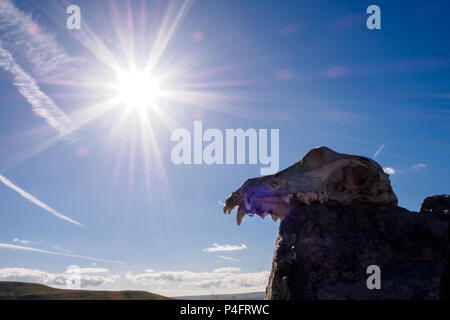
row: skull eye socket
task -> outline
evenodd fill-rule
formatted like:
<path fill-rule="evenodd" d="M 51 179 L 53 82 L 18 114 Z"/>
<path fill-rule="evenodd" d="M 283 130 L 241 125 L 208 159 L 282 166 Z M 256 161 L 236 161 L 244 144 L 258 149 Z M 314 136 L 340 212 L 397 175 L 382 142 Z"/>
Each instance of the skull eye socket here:
<path fill-rule="evenodd" d="M 333 174 L 329 176 L 327 184 L 327 189 L 339 193 L 345 193 L 351 194 L 362 190 L 360 189 L 369 185 L 371 180 L 371 174 L 369 168 L 362 166 L 355 166 L 349 165 L 336 170 Z"/>
<path fill-rule="evenodd" d="M 344 170 L 346 171 L 345 176 L 353 186 L 362 186 L 366 184 L 370 179 L 371 176 L 368 168 L 364 166 L 359 166 L 355 167 L 345 167 Z"/>

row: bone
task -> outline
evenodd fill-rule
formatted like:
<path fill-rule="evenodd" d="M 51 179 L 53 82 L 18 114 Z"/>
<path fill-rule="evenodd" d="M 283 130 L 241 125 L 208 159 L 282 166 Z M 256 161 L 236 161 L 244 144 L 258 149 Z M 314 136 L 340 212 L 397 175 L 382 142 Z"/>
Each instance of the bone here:
<path fill-rule="evenodd" d="M 243 209 L 239 207 L 237 212 L 236 219 L 237 225 L 240 226 L 245 215 L 245 213 Z"/>
<path fill-rule="evenodd" d="M 398 200 L 392 189 L 388 175 L 384 173 L 382 167 L 377 163 L 369 158 L 338 153 L 326 147 L 319 147 L 311 150 L 303 156 L 301 160 L 284 170 L 272 175 L 250 179 L 245 182 L 227 198 L 224 212 L 230 213 L 235 206 L 241 205 L 246 213 L 264 216 L 266 211 L 282 220 L 287 217 L 292 209 L 300 205 L 309 205 L 313 203 L 320 203 L 324 205 L 331 203 L 342 205 L 349 205 L 361 203 L 371 203 L 379 205 L 392 206 L 398 205 Z"/>
<path fill-rule="evenodd" d="M 322 204 L 326 203 L 328 200 L 328 194 L 325 192 L 320 192 L 319 195 L 319 202 Z"/>
<path fill-rule="evenodd" d="M 310 192 L 302 193 L 300 192 L 296 194 L 296 199 L 302 203 L 309 205 L 314 202 L 319 201 L 320 197 L 321 196 L 314 192 Z"/>
<path fill-rule="evenodd" d="M 295 197 L 294 196 L 293 194 L 290 194 L 284 197 L 282 197 L 283 201 L 287 204 L 290 204 L 291 200 Z"/>

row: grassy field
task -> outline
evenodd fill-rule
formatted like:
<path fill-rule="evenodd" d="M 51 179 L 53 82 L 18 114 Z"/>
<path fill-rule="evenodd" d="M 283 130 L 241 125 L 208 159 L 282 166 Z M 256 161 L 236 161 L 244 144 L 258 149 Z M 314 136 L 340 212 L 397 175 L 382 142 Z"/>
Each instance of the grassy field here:
<path fill-rule="evenodd" d="M 0 300 L 166 300 L 171 299 L 166 297 L 142 291 L 102 291 L 80 290 L 73 290 L 57 289 L 39 284 L 15 282 L 4 282 L 0 281 Z"/>

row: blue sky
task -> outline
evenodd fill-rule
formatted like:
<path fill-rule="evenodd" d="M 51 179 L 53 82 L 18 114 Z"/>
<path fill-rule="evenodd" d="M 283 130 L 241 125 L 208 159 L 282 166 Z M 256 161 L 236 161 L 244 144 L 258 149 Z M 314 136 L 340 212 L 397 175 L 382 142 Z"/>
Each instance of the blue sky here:
<path fill-rule="evenodd" d="M 171 133 L 178 127 L 192 131 L 194 120 L 201 120 L 205 129 L 280 129 L 280 169 L 290 166 L 312 147 L 325 145 L 339 152 L 375 157 L 383 167 L 392 169 L 391 181 L 401 206 L 417 211 L 424 196 L 446 193 L 449 189 L 450 41 L 449 3 L 445 1 L 293 1 L 196 1 L 191 3 L 156 1 L 35 1 L 4 1 L 0 19 L 0 96 L 0 175 L 61 214 L 82 223 L 84 228 L 59 218 L 4 184 L 0 184 L 0 280 L 34 281 L 56 286 L 69 265 L 84 267 L 86 289 L 141 289 L 171 295 L 222 292 L 226 293 L 264 290 L 270 268 L 278 224 L 257 218 L 246 219 L 238 229 L 234 217 L 224 216 L 218 201 L 222 201 L 245 180 L 260 175 L 260 165 L 174 165 L 171 161 Z M 158 101 L 160 112 L 150 111 L 144 127 L 142 113 L 127 113 L 123 106 L 104 107 L 115 94 L 109 85 L 114 82 L 117 65 L 126 70 L 132 61 L 138 69 L 145 66 L 150 56 L 155 61 L 154 74 L 167 76 L 167 90 L 184 90 L 190 95 Z M 66 7 L 77 3 L 82 13 L 81 31 L 66 28 Z M 367 30 L 365 8 L 376 3 L 381 9 L 381 30 Z M 31 80 L 46 99 L 33 90 L 21 95 L 21 85 L 14 76 L 29 76 L 25 89 L 30 89 Z M 24 251 L 10 245 L 50 251 L 66 255 Z M 33 103 L 36 94 L 47 110 L 43 115 Z M 61 127 L 74 132 L 61 138 Z M 20 69 L 11 70 L 11 58 Z"/>

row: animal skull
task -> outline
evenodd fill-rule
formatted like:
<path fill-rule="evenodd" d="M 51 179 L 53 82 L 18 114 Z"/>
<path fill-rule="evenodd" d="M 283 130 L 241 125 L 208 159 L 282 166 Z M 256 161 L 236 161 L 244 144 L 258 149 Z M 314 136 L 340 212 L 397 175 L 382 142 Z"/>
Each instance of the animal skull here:
<path fill-rule="evenodd" d="M 377 205 L 397 206 L 398 200 L 390 184 L 389 175 L 385 173 L 380 165 L 373 160 L 364 157 L 337 153 L 326 147 L 319 147 L 309 151 L 301 160 L 288 168 L 273 175 L 249 179 L 237 190 L 228 197 L 223 208 L 224 213 L 230 214 L 234 207 L 238 206 L 237 215 L 237 224 L 240 225 L 245 215 L 258 215 L 264 218 L 269 214 L 274 221 L 285 219 L 296 206 L 307 205 L 317 202 L 327 206 L 340 206 L 361 203 L 371 203 Z"/>

